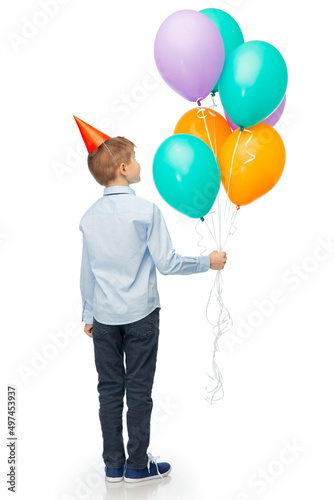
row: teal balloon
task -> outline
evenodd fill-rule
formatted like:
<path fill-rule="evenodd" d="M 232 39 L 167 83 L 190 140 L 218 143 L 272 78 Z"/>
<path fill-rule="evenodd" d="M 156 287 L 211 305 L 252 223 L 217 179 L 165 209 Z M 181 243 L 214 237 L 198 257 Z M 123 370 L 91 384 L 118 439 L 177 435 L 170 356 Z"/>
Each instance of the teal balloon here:
<path fill-rule="evenodd" d="M 269 43 L 261 41 L 246 42 L 234 49 L 226 59 L 222 73 L 218 83 L 219 96 L 223 106 L 230 119 L 240 127 L 250 127 L 260 122 L 270 115 L 278 106 L 286 93 L 288 78 L 287 66 L 280 52 Z"/>
<path fill-rule="evenodd" d="M 210 147 L 200 139 L 194 136 L 186 134 L 176 134 L 166 139 L 159 147 L 154 157 L 153 164 L 153 177 L 157 190 L 165 201 L 175 209 L 192 218 L 200 218 L 207 214 L 211 208 L 219 191 L 221 179 L 219 166 Z"/>
<path fill-rule="evenodd" d="M 223 40 L 225 51 L 225 58 L 238 46 L 244 42 L 244 38 L 241 29 L 238 24 L 232 16 L 225 12 L 219 9 L 213 8 L 206 8 L 199 12 L 205 15 L 215 24 L 219 31 Z M 214 93 L 218 92 L 218 81 L 212 91 Z"/>

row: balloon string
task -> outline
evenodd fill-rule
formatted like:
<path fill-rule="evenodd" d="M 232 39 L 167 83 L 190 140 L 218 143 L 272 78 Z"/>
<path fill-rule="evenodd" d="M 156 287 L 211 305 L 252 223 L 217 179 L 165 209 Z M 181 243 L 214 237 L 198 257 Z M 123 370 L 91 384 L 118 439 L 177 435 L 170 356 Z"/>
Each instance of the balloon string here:
<path fill-rule="evenodd" d="M 210 108 L 214 108 L 217 107 L 217 103 L 216 105 L 214 98 L 214 95 L 211 93 L 212 106 L 211 104 Z"/>
<path fill-rule="evenodd" d="M 238 145 L 242 130 L 240 128 L 238 137 L 234 151 L 232 157 L 230 171 L 228 185 L 226 199 L 224 212 L 225 218 L 223 222 L 228 221 L 232 204 L 229 199 L 228 195 L 230 188 L 231 177 L 232 171 L 232 167 L 235 155 Z M 251 158 L 243 163 L 243 165 L 255 159 L 255 155 L 249 152 L 247 148 L 248 144 L 252 138 L 253 137 L 253 133 L 251 130 L 247 129 L 243 129 L 244 132 L 248 132 L 251 134 L 245 145 L 245 149 L 247 154 L 251 156 Z M 227 207 L 228 204 L 228 209 Z"/>
<path fill-rule="evenodd" d="M 206 246 L 201 244 L 201 241 L 204 240 L 204 236 L 198 231 L 197 227 L 201 220 L 199 219 L 196 224 L 195 226 L 195 230 L 198 235 L 200 236 L 200 238 L 197 242 L 198 247 L 204 248 L 203 249 L 200 253 L 201 257 L 204 253 L 207 253 L 207 248 Z"/>
<path fill-rule="evenodd" d="M 217 157 L 217 152 L 216 135 L 216 120 L 214 120 L 214 129 L 215 145 L 215 154 Z M 217 107 L 217 105 L 214 100 L 214 96 L 211 92 L 212 105 L 208 108 L 211 108 L 209 109 Z M 214 112 L 214 109 L 213 110 Z"/>
<path fill-rule="evenodd" d="M 229 199 L 228 194 L 229 193 L 231 180 L 232 168 L 235 155 L 238 145 L 241 134 L 241 130 L 240 129 L 239 133 L 234 150 L 231 161 L 229 176 L 228 185 L 225 202 L 224 215 L 223 226 L 224 228 L 225 220 L 226 217 L 226 221 L 228 216 L 230 211 L 230 206 L 227 215 L 227 207 Z"/>
<path fill-rule="evenodd" d="M 199 118 L 203 118 L 207 134 L 209 142 L 210 142 L 210 146 L 212 150 L 214 153 L 215 155 L 215 151 L 213 147 L 211 139 L 207 125 L 206 118 L 207 115 L 204 114 L 204 108 L 200 105 L 202 104 L 198 104 L 199 110 L 198 108 L 197 115 Z M 202 112 L 202 117 L 199 116 L 198 112 Z"/>
<path fill-rule="evenodd" d="M 246 132 L 249 132 L 251 135 L 247 142 L 246 141 L 245 147 L 246 153 L 253 157 L 243 163 L 244 164 L 248 163 L 249 162 L 254 160 L 255 159 L 255 155 L 254 155 L 247 150 L 247 147 L 249 142 L 252 138 L 253 136 L 253 132 L 251 130 L 247 129 L 242 129 Z"/>
<path fill-rule="evenodd" d="M 224 249 L 227 242 L 227 240 L 230 234 L 233 235 L 237 228 L 236 227 L 234 224 L 235 219 L 238 212 L 238 208 L 237 207 L 234 213 L 231 218 L 230 222 L 229 231 L 224 241 L 223 247 Z"/>
<path fill-rule="evenodd" d="M 210 292 L 206 307 L 206 319 L 213 328 L 214 340 L 213 345 L 212 360 L 211 364 L 213 376 L 211 376 L 207 371 L 206 374 L 211 380 L 215 382 L 213 389 L 209 390 L 207 385 L 205 388 L 207 395 L 204 399 L 212 404 L 217 402 L 224 398 L 223 378 L 216 359 L 216 352 L 218 351 L 220 338 L 223 334 L 228 332 L 233 327 L 233 322 L 229 312 L 224 303 L 222 298 L 223 288 L 223 280 L 222 271 L 218 270 L 213 285 Z M 218 318 L 214 323 L 210 321 L 208 313 L 209 306 L 213 298 L 214 295 L 219 309 Z M 226 246 L 229 236 L 234 233 L 235 227 L 233 224 L 237 213 L 237 209 L 230 220 L 230 230 L 226 236 L 223 248 Z"/>
<path fill-rule="evenodd" d="M 207 254 L 207 248 L 206 246 L 201 244 L 201 241 L 204 240 L 204 236 L 199 232 L 197 227 L 200 222 L 203 220 L 199 219 L 196 224 L 195 226 L 195 230 L 197 234 L 198 234 L 200 238 L 197 242 L 198 246 L 203 248 L 204 250 L 199 254 L 202 255 L 205 253 Z M 216 244 L 217 241 L 214 224 L 212 232 L 207 222 L 207 220 L 203 219 L 204 224 L 205 223 L 208 230 L 215 244 Z M 213 213 L 215 213 L 216 212 L 212 211 L 207 214 L 212 216 Z M 212 221 L 212 217 L 211 218 L 211 223 Z"/>
<path fill-rule="evenodd" d="M 215 338 L 214 340 L 211 366 L 213 377 L 207 371 L 206 374 L 216 384 L 210 391 L 206 385 L 205 389 L 207 394 L 204 400 L 212 404 L 217 402 L 224 398 L 223 378 L 216 359 L 216 354 L 218 347 L 220 337 L 231 329 L 233 322 L 229 312 L 224 304 L 222 296 L 223 286 L 223 281 L 222 272 L 218 270 L 210 292 L 206 308 L 206 316 L 207 320 L 212 327 Z M 209 231 L 214 240 L 219 251 L 223 249 L 227 243 L 229 236 L 234 233 L 236 229 L 234 223 L 238 208 L 231 217 L 227 233 L 222 246 L 221 242 L 221 238 L 224 228 L 228 224 L 230 213 L 231 203 L 228 196 L 230 187 L 232 169 L 235 153 L 238 145 L 241 132 L 240 132 L 235 147 L 231 162 L 228 185 L 222 224 L 221 203 L 222 184 L 216 197 L 219 234 L 218 242 L 213 219 L 212 212 L 209 214 L 211 217 L 214 235 Z M 214 149 L 206 121 L 206 115 L 198 99 L 197 104 L 199 109 L 196 115 L 204 120 L 205 127 L 209 142 L 217 163 L 218 167 L 216 137 L 216 124 L 214 119 Z M 212 323 L 208 316 L 208 309 L 214 293 L 219 309 L 218 318 L 216 322 Z M 197 229 L 199 221 L 196 225 L 196 231 L 201 237 L 197 244 L 203 248 L 205 247 L 199 243 L 204 239 Z M 213 107 L 216 106 L 212 95 Z M 228 211 L 227 206 L 228 200 L 230 204 Z"/>
<path fill-rule="evenodd" d="M 214 241 L 216 245 L 217 238 L 215 226 L 213 220 L 212 214 L 216 212 L 214 211 L 213 211 L 208 214 L 212 216 L 211 217 L 210 220 L 211 218 L 212 227 L 214 235 Z"/>
<path fill-rule="evenodd" d="M 220 172 L 220 169 L 217 157 L 216 131 L 216 121 L 214 118 L 214 139 L 215 147 L 213 147 L 212 141 L 210 135 L 206 119 L 206 116 L 204 112 L 204 108 L 201 105 L 200 99 L 197 100 L 198 109 L 197 114 L 198 118 L 203 119 L 207 135 L 210 145 L 212 151 L 213 151 L 216 164 Z M 219 241 L 218 248 L 222 247 L 221 246 L 221 235 L 220 212 L 220 207 L 218 203 L 218 216 Z M 216 116 L 214 112 L 209 111 L 209 113 L 215 118 Z M 214 224 L 212 221 L 213 226 L 214 228 Z M 202 113 L 202 116 L 199 114 Z"/>
<path fill-rule="evenodd" d="M 214 283 L 211 289 L 206 308 L 206 317 L 208 322 L 213 326 L 213 330 L 215 337 L 212 364 L 213 377 L 208 373 L 205 374 L 212 380 L 216 380 L 216 386 L 212 389 L 210 391 L 206 385 L 205 389 L 207 393 L 212 395 L 210 396 L 206 396 L 205 400 L 212 404 L 219 401 L 224 397 L 223 378 L 215 359 L 215 355 L 218 349 L 218 342 L 221 335 L 230 329 L 232 325 L 232 320 L 226 308 L 227 315 L 221 320 L 222 315 L 224 308 L 221 297 L 222 293 L 222 277 L 219 270 L 216 275 Z M 208 308 L 213 293 L 215 291 L 216 299 L 220 307 L 219 317 L 215 324 L 210 322 L 208 315 Z M 201 253 L 207 252 L 207 248 L 200 243 L 204 238 L 202 234 L 197 229 L 198 224 L 202 220 L 198 220 L 196 224 L 196 231 L 201 237 L 197 244 L 204 249 Z M 221 391 L 221 397 L 215 397 Z M 207 226 L 212 237 L 213 236 L 208 225 Z M 215 329 L 219 329 L 216 334 Z"/>

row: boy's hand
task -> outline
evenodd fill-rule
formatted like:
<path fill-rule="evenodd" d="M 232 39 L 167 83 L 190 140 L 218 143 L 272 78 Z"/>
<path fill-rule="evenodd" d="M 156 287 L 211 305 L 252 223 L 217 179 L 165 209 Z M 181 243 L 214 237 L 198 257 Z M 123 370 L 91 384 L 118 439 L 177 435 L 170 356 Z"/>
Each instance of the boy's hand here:
<path fill-rule="evenodd" d="M 84 331 L 88 336 L 92 338 L 92 334 L 93 324 L 85 324 Z"/>
<path fill-rule="evenodd" d="M 210 258 L 210 269 L 217 270 L 222 270 L 224 267 L 227 261 L 226 252 L 219 252 L 216 250 L 209 254 Z"/>

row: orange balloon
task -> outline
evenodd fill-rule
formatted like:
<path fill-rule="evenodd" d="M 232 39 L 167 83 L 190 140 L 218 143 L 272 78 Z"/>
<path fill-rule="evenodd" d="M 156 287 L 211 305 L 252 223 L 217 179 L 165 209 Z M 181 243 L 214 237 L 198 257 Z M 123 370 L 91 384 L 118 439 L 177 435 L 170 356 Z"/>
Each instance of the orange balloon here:
<path fill-rule="evenodd" d="M 183 133 L 192 135 L 197 137 L 206 143 L 212 149 L 215 154 L 220 150 L 226 140 L 231 134 L 231 129 L 228 123 L 222 115 L 211 109 L 203 107 L 203 113 L 198 107 L 190 110 L 183 115 L 177 123 L 173 134 L 178 134 Z M 205 122 L 208 129 L 207 133 Z M 204 111 L 205 120 L 204 120 L 203 116 Z M 209 132 L 210 139 L 209 141 L 208 133 Z"/>
<path fill-rule="evenodd" d="M 285 149 L 284 144 L 280 136 L 274 128 L 264 123 L 260 123 L 242 131 L 238 129 L 233 132 L 224 143 L 217 156 L 221 172 L 221 180 L 230 200 L 237 205 L 245 205 L 250 203 L 262 196 L 275 186 L 282 174 L 285 163 Z"/>

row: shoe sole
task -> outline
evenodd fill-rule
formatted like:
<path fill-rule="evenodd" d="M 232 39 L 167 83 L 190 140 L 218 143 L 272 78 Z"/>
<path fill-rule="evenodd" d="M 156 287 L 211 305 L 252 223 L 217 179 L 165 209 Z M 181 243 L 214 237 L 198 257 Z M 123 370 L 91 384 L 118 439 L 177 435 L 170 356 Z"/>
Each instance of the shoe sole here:
<path fill-rule="evenodd" d="M 109 482 L 113 482 L 113 483 L 117 482 L 121 482 L 122 481 L 124 476 L 115 478 L 106 476 L 106 480 Z"/>
<path fill-rule="evenodd" d="M 128 477 L 124 476 L 124 481 L 129 483 L 140 482 L 155 479 L 161 479 L 161 478 L 157 473 L 157 475 L 145 477 L 143 478 L 126 478 Z M 172 468 L 171 466 L 170 469 L 164 473 L 161 474 L 162 477 L 164 477 L 168 475 L 171 472 Z"/>

